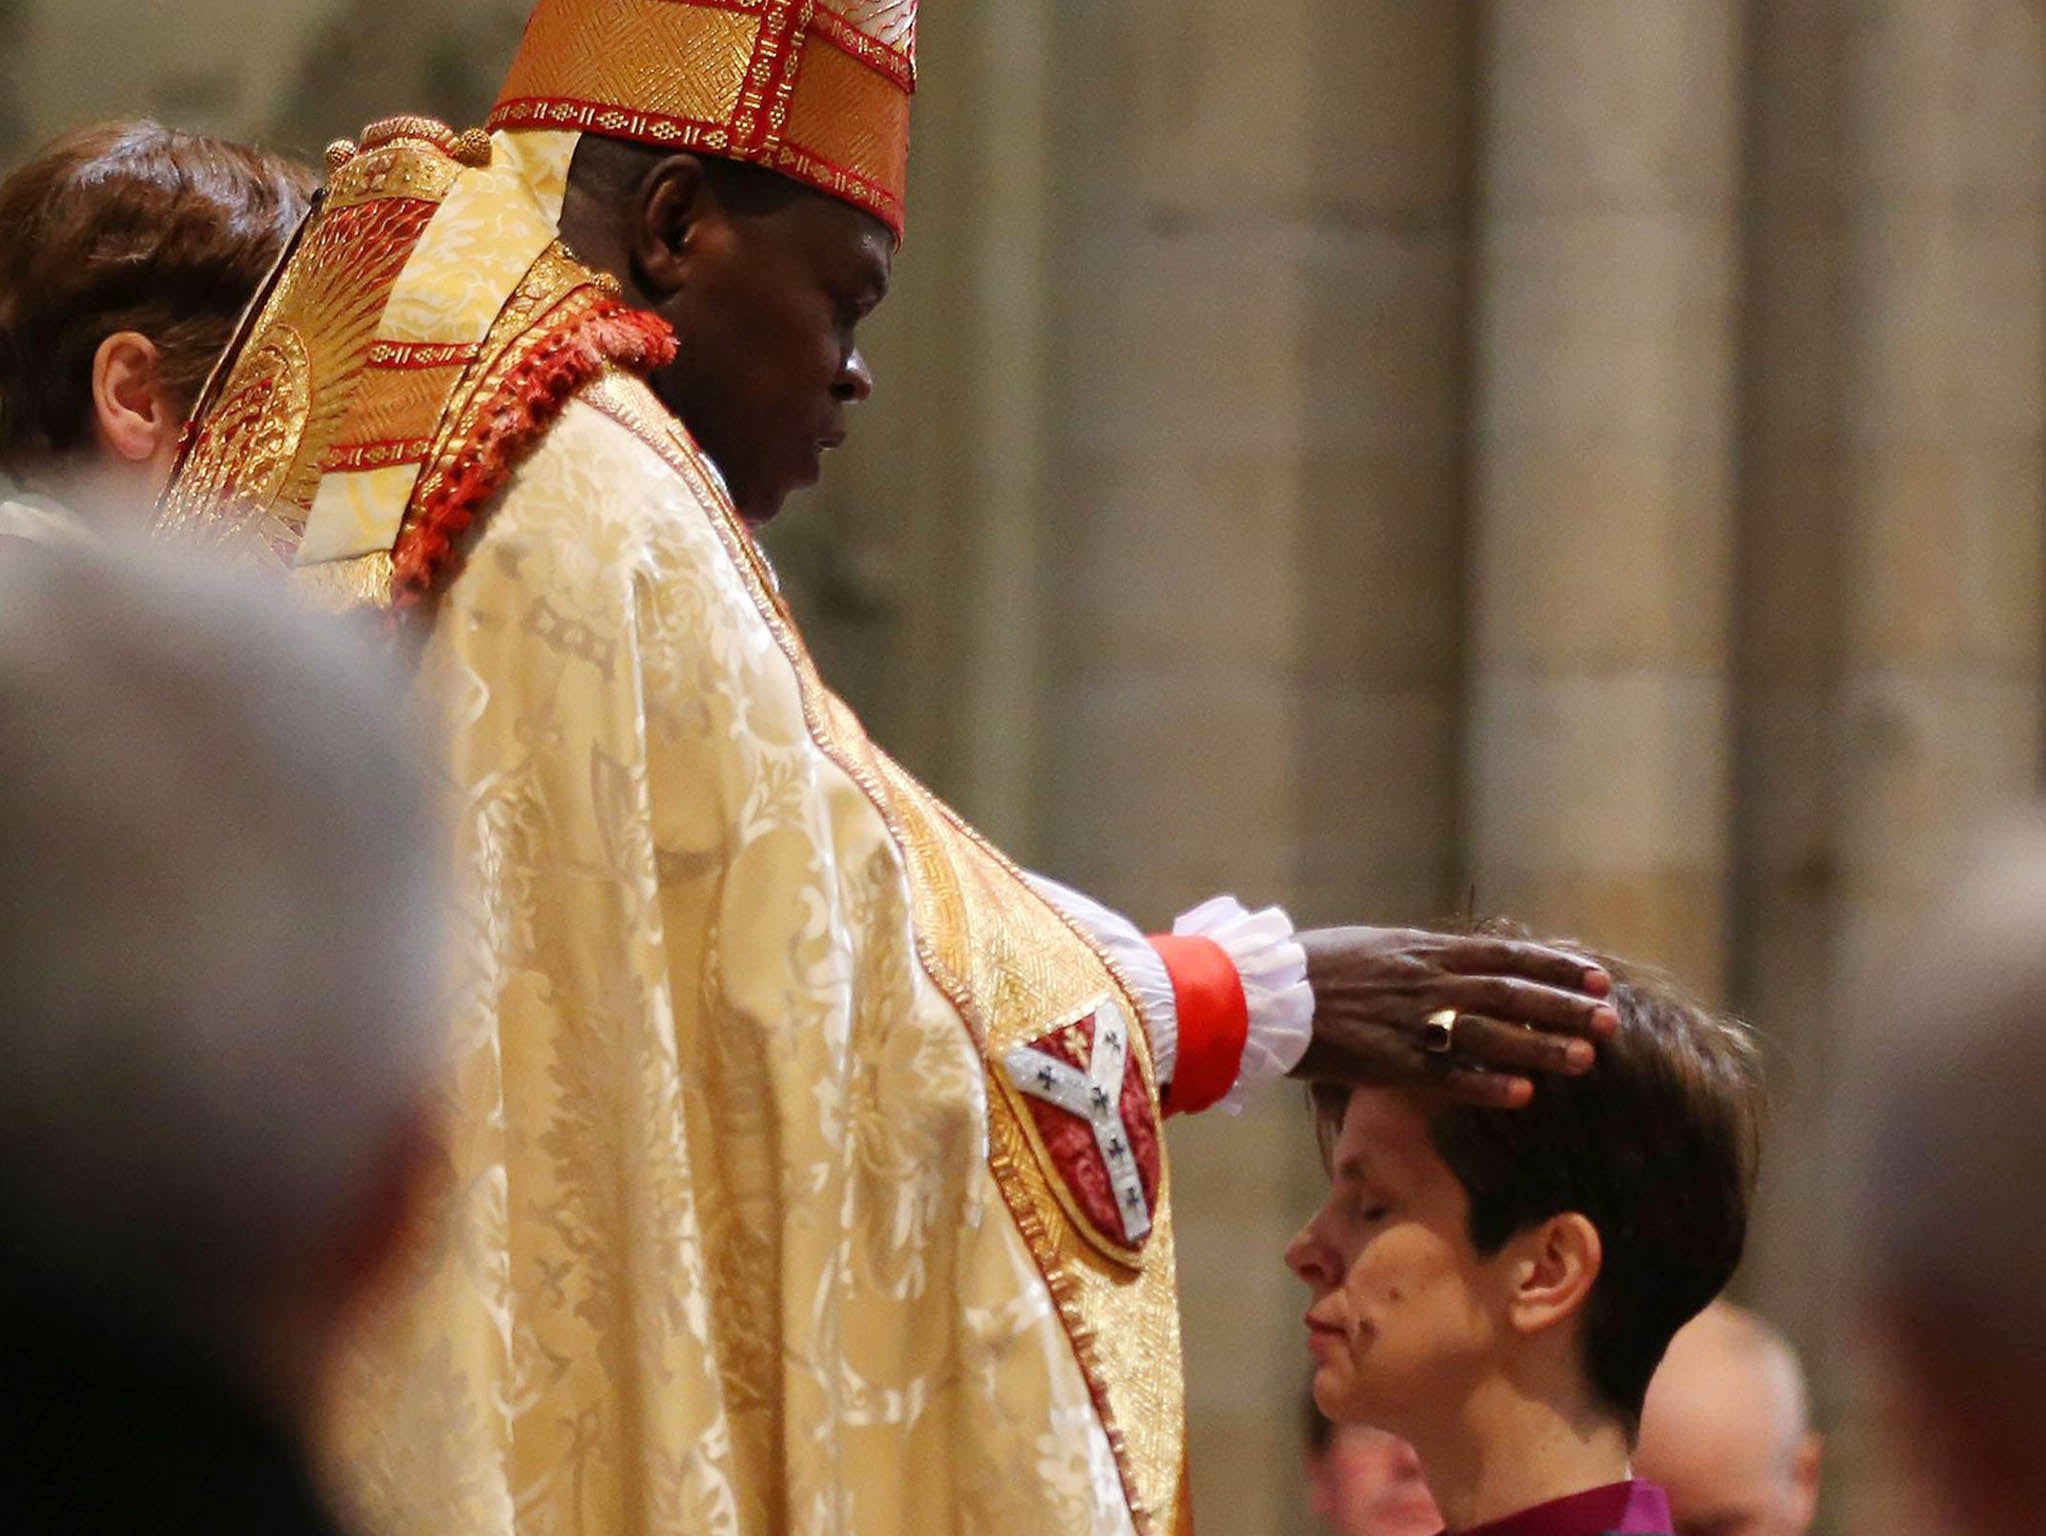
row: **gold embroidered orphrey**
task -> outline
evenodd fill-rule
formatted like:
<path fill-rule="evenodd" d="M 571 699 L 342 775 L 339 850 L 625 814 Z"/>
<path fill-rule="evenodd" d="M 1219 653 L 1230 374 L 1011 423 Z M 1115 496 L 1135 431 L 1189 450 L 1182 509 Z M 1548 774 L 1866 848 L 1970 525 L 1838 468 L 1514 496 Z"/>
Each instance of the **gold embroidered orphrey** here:
<path fill-rule="evenodd" d="M 395 1532 L 858 1531 L 929 1528 L 1176 1535 L 1190 1530 L 1170 1179 L 1161 1144 L 1142 1222 L 1108 1232 L 1081 1212 L 1007 1065 L 1067 1021 L 1121 1021 L 1126 1077 L 1155 1131 L 1159 1100 L 1147 1037 L 1124 978 L 997 852 L 880 750 L 821 681 L 717 475 L 644 383 L 665 341 L 560 245 L 556 222 L 575 135 L 510 131 L 485 144 L 423 120 L 398 120 L 336 154 L 330 192 L 224 367 L 162 507 L 158 531 L 278 565 L 317 603 L 382 611 L 419 646 L 420 688 L 448 735 L 466 913 L 450 1116 L 451 1242 L 424 1265 L 410 1303 L 355 1365 L 337 1428 L 338 1459 L 361 1504 Z"/>

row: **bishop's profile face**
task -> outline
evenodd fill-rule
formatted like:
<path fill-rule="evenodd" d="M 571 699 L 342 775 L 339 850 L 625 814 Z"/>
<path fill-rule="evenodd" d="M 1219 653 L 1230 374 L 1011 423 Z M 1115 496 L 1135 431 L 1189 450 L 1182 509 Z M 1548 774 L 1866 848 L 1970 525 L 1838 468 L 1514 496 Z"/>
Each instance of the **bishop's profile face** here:
<path fill-rule="evenodd" d="M 656 388 L 723 473 L 740 513 L 756 527 L 776 514 L 789 494 L 817 481 L 823 456 L 846 438 L 848 408 L 870 396 L 874 382 L 857 344 L 857 328 L 888 294 L 895 244 L 892 234 L 873 217 L 821 193 L 802 190 L 769 211 L 718 211 L 698 221 L 688 234 L 688 282 L 661 308 L 680 340 L 677 361 L 653 380 Z"/>

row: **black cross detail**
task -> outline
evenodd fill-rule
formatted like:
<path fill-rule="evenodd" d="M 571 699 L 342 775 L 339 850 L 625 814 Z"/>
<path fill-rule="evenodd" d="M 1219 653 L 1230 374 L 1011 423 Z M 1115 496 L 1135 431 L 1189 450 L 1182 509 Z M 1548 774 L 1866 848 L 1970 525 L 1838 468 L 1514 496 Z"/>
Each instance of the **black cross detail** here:
<path fill-rule="evenodd" d="M 1108 1151 L 1111 1156 L 1121 1157 L 1127 1150 L 1123 1140 L 1119 1135 L 1111 1138 L 1108 1144 Z"/>
<path fill-rule="evenodd" d="M 1112 1050 L 1120 1049 L 1123 1043 L 1120 1031 L 1112 1029 L 1105 1036 L 1106 1045 Z"/>
<path fill-rule="evenodd" d="M 1124 1204 L 1134 1211 L 1141 1208 L 1143 1201 L 1143 1195 L 1139 1188 L 1133 1186 L 1125 1191 L 1124 1198 Z"/>
<path fill-rule="evenodd" d="M 1109 1108 L 1111 1101 L 1109 1096 L 1105 1089 L 1097 1086 L 1092 1091 L 1091 1096 L 1093 1107 L 1097 1112 L 1104 1112 Z"/>
<path fill-rule="evenodd" d="M 1055 1086 L 1055 1076 L 1051 1068 L 1040 1068 L 1036 1075 L 1036 1080 L 1042 1089 L 1049 1091 Z"/>

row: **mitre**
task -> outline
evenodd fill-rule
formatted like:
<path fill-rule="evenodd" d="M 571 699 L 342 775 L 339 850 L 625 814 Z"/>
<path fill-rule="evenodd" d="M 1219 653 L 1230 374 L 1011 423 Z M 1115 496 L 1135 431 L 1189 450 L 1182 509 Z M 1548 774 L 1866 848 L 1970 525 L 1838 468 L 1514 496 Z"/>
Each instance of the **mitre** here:
<path fill-rule="evenodd" d="M 902 234 L 911 97 L 914 91 L 917 0 L 539 0 L 489 125 L 494 129 L 574 130 L 758 164 L 866 210 Z"/>

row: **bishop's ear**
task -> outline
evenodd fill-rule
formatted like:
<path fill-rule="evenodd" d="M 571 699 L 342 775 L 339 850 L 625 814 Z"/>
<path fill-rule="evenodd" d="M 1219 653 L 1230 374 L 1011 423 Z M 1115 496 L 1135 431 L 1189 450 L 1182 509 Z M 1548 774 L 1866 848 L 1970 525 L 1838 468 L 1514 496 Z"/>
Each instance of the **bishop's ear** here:
<path fill-rule="evenodd" d="M 718 212 L 701 159 L 691 154 L 676 154 L 665 159 L 649 172 L 640 190 L 632 236 L 632 259 L 638 285 L 658 302 L 687 287 L 692 264 L 698 257 Z"/>
<path fill-rule="evenodd" d="M 1534 1334 L 1567 1322 L 1584 1310 L 1603 1263 L 1602 1241 L 1594 1223 L 1575 1212 L 1555 1215 L 1513 1239 L 1515 1261 L 1510 1270 L 1512 1293 L 1508 1300 L 1508 1315 L 1514 1327 L 1524 1334 Z"/>
<path fill-rule="evenodd" d="M 103 453 L 114 460 L 143 465 L 162 458 L 176 443 L 182 423 L 180 409 L 167 397 L 159 350 L 147 337 L 135 332 L 120 332 L 108 337 L 97 350 L 93 364 L 92 383 L 96 436 Z"/>

